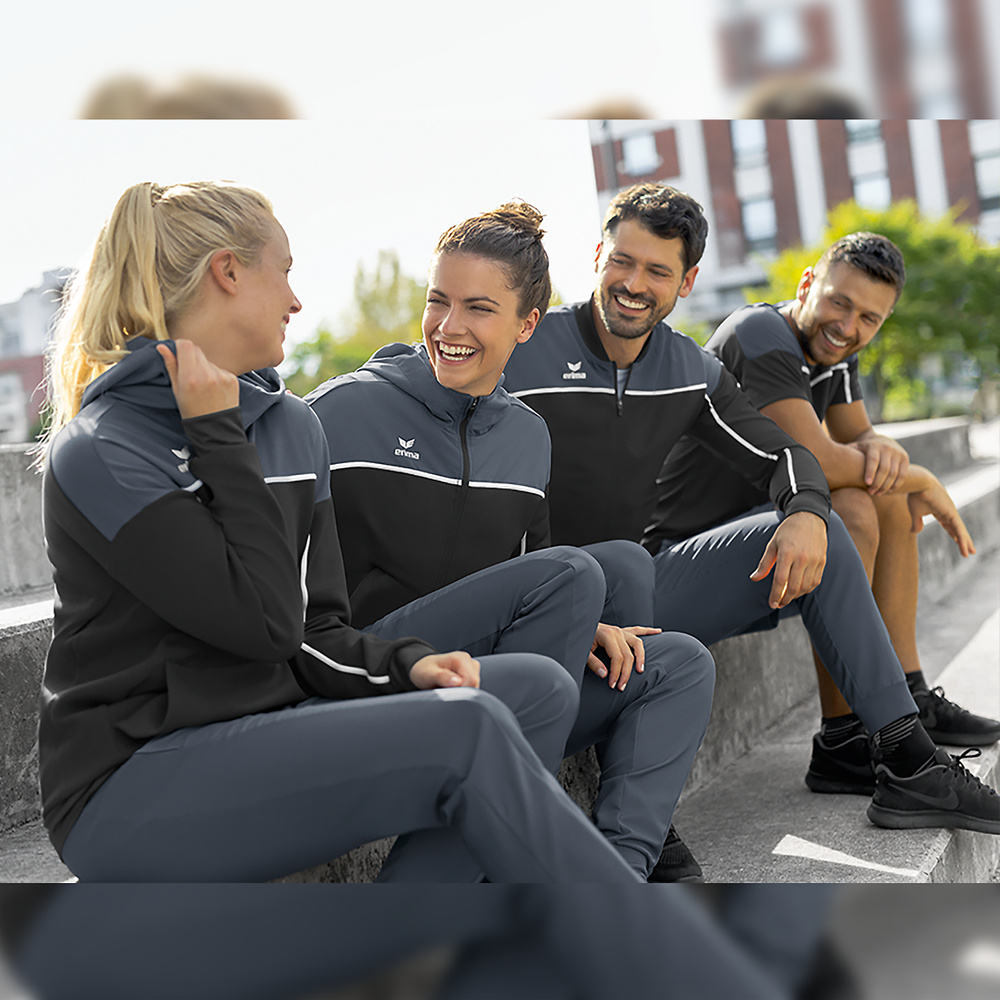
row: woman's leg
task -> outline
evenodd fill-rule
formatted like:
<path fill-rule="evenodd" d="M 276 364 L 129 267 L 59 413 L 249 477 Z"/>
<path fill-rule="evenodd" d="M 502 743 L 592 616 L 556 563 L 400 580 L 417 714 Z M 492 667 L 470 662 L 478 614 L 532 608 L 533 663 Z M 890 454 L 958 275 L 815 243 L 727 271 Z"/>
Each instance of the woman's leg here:
<path fill-rule="evenodd" d="M 448 689 L 338 702 L 314 699 L 292 708 L 179 731 L 144 745 L 96 792 L 68 836 L 63 852 L 64 861 L 83 881 L 262 881 L 316 865 L 365 842 L 398 832 L 436 826 L 454 827 L 491 881 L 631 881 L 635 877 L 582 815 L 527 744 L 511 712 L 489 693 L 472 689 Z M 557 667 L 537 657 L 541 671 Z"/>

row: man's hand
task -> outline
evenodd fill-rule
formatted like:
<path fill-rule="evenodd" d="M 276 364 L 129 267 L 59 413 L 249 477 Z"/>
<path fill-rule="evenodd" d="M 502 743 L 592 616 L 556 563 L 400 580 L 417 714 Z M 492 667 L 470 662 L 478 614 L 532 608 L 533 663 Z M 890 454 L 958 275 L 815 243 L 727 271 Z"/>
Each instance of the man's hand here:
<path fill-rule="evenodd" d="M 588 668 L 602 678 L 608 677 L 609 686 L 623 691 L 634 667 L 637 672 L 642 672 L 644 668 L 644 647 L 640 636 L 659 633 L 662 629 L 650 627 L 635 626 L 622 628 L 602 623 L 598 625 L 587 664 Z M 609 661 L 608 667 L 594 654 L 599 646 L 606 654 Z"/>
<path fill-rule="evenodd" d="M 469 687 L 478 688 L 480 684 L 480 662 L 462 650 L 428 655 L 418 660 L 410 669 L 410 680 L 421 690 L 451 687 Z"/>
<path fill-rule="evenodd" d="M 909 458 L 905 449 L 894 440 L 886 436 L 873 434 L 862 440 L 853 442 L 851 446 L 860 451 L 865 458 L 864 480 L 870 496 L 878 496 L 890 493 L 897 484 L 901 484 L 909 469 Z"/>
<path fill-rule="evenodd" d="M 931 475 L 931 484 L 923 490 L 909 493 L 907 499 L 912 521 L 912 532 L 919 533 L 923 527 L 923 518 L 925 514 L 932 514 L 955 542 L 963 558 L 976 552 L 972 539 L 952 499 L 940 481 Z"/>
<path fill-rule="evenodd" d="M 768 604 L 775 609 L 783 608 L 794 599 L 812 591 L 821 581 L 826 559 L 827 538 L 825 522 L 816 515 L 805 511 L 792 514 L 784 519 L 770 539 L 760 562 L 750 579 L 756 581 L 763 580 L 774 568 L 774 578 Z"/>

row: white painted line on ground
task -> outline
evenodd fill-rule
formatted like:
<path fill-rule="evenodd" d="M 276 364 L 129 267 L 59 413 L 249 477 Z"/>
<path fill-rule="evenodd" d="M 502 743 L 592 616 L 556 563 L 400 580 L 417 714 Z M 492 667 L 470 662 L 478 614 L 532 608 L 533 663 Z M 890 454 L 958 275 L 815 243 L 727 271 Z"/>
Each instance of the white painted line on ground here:
<path fill-rule="evenodd" d="M 830 848 L 825 847 L 792 835 L 785 835 L 771 853 L 778 855 L 796 856 L 814 860 L 883 872 L 910 878 L 918 878 L 920 874 L 919 870 L 898 868 L 867 861 Z"/>
<path fill-rule="evenodd" d="M 957 968 L 959 972 L 969 975 L 979 975 L 993 979 L 1000 980 L 1000 945 L 995 941 L 981 940 L 971 944 L 959 957 L 957 963 Z"/>

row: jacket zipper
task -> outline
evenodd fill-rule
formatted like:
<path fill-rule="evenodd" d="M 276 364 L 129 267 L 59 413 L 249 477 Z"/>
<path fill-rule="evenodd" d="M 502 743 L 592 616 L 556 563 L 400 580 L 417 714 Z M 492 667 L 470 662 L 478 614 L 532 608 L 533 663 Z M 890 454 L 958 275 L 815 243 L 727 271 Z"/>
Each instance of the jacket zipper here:
<path fill-rule="evenodd" d="M 456 500 L 451 521 L 451 536 L 442 566 L 437 589 L 444 585 L 449 575 L 459 537 L 457 529 L 463 514 L 469 488 L 470 474 L 470 459 L 467 441 L 467 426 L 478 405 L 480 397 L 473 397 L 472 401 L 459 426 L 459 433 L 462 456 L 462 478 L 460 492 Z"/>
<path fill-rule="evenodd" d="M 620 395 L 618 394 L 617 371 L 616 365 L 612 361 L 612 370 L 613 386 L 616 396 L 616 409 L 618 417 L 623 416 L 623 406 L 624 396 L 631 377 L 632 368 L 631 364 L 627 370 L 626 380 Z"/>

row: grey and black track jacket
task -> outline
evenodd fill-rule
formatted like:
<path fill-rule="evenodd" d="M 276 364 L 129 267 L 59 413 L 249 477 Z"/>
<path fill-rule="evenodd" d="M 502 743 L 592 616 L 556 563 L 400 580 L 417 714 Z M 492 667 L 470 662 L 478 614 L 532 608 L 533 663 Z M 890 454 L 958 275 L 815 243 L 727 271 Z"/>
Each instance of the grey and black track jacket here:
<path fill-rule="evenodd" d="M 754 303 L 737 310 L 723 321 L 704 348 L 722 361 L 757 410 L 786 398 L 800 398 L 812 405 L 818 419 L 823 422 L 830 405 L 848 404 L 862 398 L 856 354 L 832 366 L 809 365 L 796 335 L 778 309 L 785 304 Z M 693 438 L 685 438 L 673 449 L 661 475 L 661 502 L 656 511 L 661 525 L 668 534 L 687 536 L 707 529 L 768 501 L 767 493 L 741 477 Z"/>
<path fill-rule="evenodd" d="M 513 399 L 499 386 L 488 396 L 474 397 L 446 388 L 436 381 L 424 348 L 395 344 L 382 348 L 358 371 L 331 379 L 305 397 L 326 430 L 331 459 L 331 486 L 339 523 L 345 525 L 342 544 L 354 621 L 365 626 L 415 599 L 519 553 L 549 545 L 545 495 L 551 450 L 544 421 L 529 408 Z"/>
<path fill-rule="evenodd" d="M 306 404 L 289 393 L 271 368 L 240 376 L 240 407 L 182 422 L 163 362 L 150 340 L 137 339 L 123 359 L 88 386 L 79 415 L 55 437 L 48 456 L 43 485 L 45 531 L 56 591 L 54 634 L 44 670 L 39 741 L 44 822 L 58 850 L 90 796 L 142 743 L 175 730 L 282 707 L 312 696 L 348 698 L 411 690 L 409 667 L 434 649 L 418 639 L 385 640 L 353 630 L 329 487 L 327 445 L 320 425 Z"/>
<path fill-rule="evenodd" d="M 550 309 L 530 340 L 517 346 L 505 369 L 505 388 L 545 417 L 552 440 L 552 469 L 548 496 L 553 544 L 583 545 L 618 538 L 640 541 L 655 553 L 667 533 L 657 519 L 656 504 L 663 496 L 658 474 L 672 446 L 688 433 L 759 487 L 768 491 L 775 505 L 786 513 L 809 511 L 827 520 L 830 500 L 825 478 L 813 455 L 752 406 L 723 365 L 689 338 L 661 322 L 654 329 L 628 372 L 623 394 L 618 396 L 616 368 L 604 351 L 594 323 L 591 301 Z"/>

